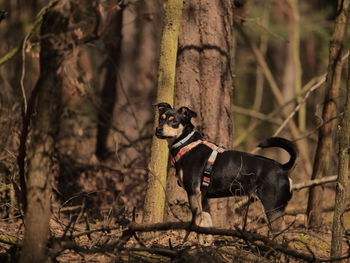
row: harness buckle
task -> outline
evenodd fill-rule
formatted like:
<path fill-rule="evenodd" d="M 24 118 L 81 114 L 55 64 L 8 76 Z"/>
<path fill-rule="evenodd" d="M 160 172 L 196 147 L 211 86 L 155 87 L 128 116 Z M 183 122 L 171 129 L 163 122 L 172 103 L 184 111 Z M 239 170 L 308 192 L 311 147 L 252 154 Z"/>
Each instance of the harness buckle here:
<path fill-rule="evenodd" d="M 203 177 L 202 186 L 208 187 L 209 185 L 211 180 L 210 177 L 205 176 Z"/>

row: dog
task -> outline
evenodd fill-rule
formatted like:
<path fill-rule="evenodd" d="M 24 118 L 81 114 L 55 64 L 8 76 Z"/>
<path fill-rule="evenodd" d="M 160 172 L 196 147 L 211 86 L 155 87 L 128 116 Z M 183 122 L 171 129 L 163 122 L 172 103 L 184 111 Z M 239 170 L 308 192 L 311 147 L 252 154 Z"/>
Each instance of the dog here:
<path fill-rule="evenodd" d="M 172 108 L 168 103 L 162 102 L 153 105 L 158 107 L 159 116 L 158 125 L 155 132 L 157 138 L 167 140 L 179 183 L 186 190 L 193 217 L 193 221 L 197 226 L 212 227 L 212 222 L 210 214 L 204 211 L 203 207 L 207 204 L 207 198 L 218 198 L 239 195 L 256 196 L 262 203 L 271 231 L 280 231 L 281 223 L 279 219 L 283 216 L 285 207 L 292 196 L 289 174 L 294 165 L 297 158 L 297 151 L 295 145 L 290 141 L 276 136 L 265 140 L 257 146 L 263 148 L 278 147 L 287 151 L 291 158 L 287 163 L 283 164 L 271 159 L 260 156 L 233 150 L 226 150 L 212 143 L 203 140 L 202 136 L 195 128 L 190 120 L 198 115 L 187 107 L 181 107 L 177 110 Z"/>

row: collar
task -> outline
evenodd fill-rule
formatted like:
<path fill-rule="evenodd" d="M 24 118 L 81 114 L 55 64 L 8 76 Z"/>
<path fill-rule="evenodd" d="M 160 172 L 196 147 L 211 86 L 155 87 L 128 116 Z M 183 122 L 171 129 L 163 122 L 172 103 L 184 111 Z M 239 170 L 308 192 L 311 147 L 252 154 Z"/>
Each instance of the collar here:
<path fill-rule="evenodd" d="M 183 145 L 192 137 L 195 132 L 195 130 L 194 130 L 190 133 L 184 138 L 175 144 L 171 146 L 171 149 L 174 149 L 179 147 Z"/>

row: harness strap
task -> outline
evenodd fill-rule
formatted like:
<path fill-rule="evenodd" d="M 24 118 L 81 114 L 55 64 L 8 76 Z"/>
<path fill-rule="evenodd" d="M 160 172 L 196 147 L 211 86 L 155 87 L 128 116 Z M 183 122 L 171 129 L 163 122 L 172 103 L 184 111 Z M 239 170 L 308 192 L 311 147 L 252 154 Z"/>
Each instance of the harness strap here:
<path fill-rule="evenodd" d="M 197 140 L 181 148 L 175 156 L 171 158 L 172 163 L 174 164 L 180 160 L 180 158 L 192 149 L 200 144 L 204 144 L 209 147 L 212 151 L 208 159 L 204 169 L 202 182 L 201 186 L 202 196 L 204 199 L 204 195 L 205 196 L 211 181 L 211 177 L 213 166 L 216 160 L 218 153 L 222 153 L 226 150 L 222 147 L 210 142 L 201 140 Z M 188 135 L 186 138 L 189 137 Z"/>
<path fill-rule="evenodd" d="M 213 166 L 214 163 L 216 159 L 218 152 L 215 150 L 213 150 L 206 164 L 204 171 L 203 179 L 202 184 L 203 187 L 209 187 L 209 186 L 211 179 L 210 179 Z"/>
<path fill-rule="evenodd" d="M 221 153 L 225 151 L 225 149 L 212 143 L 205 141 L 203 143 L 210 147 L 213 150 L 207 161 L 204 171 L 202 183 L 202 193 L 203 198 L 209 186 L 211 181 L 211 177 L 213 166 L 216 160 L 218 153 Z"/>
<path fill-rule="evenodd" d="M 176 155 L 177 156 L 172 157 L 171 160 L 173 164 L 174 164 L 179 161 L 182 156 L 195 147 L 200 144 L 204 142 L 202 140 L 198 140 L 196 141 L 195 141 L 181 148 Z"/>

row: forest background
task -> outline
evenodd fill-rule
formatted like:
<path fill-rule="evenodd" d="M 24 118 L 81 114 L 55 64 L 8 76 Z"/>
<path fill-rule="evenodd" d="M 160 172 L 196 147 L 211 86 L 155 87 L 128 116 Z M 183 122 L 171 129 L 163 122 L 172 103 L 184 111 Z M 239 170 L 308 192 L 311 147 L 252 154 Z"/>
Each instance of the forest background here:
<path fill-rule="evenodd" d="M 154 130 L 155 108 L 151 105 L 157 101 L 158 70 L 165 4 L 162 0 L 111 1 L 67 1 L 22 0 L 10 1 L 1 0 L 0 5 L 1 12 L 0 33 L 0 161 L 1 232 L 12 234 L 0 242 L 6 259 L 17 257 L 8 251 L 22 242 L 25 229 L 23 225 L 24 212 L 29 219 L 32 196 L 46 200 L 42 214 L 34 209 L 33 220 L 35 225 L 45 217 L 50 226 L 50 236 L 78 235 L 73 231 L 83 230 L 115 228 L 127 225 L 129 221 L 154 223 L 158 220 L 145 221 L 143 215 L 145 198 L 151 173 L 149 167 Z M 330 40 L 334 38 L 335 22 L 340 12 L 338 1 L 316 0 L 229 1 L 225 4 L 215 0 L 219 16 L 225 13 L 227 20 L 214 37 L 222 41 L 226 54 L 224 64 L 214 64 L 214 60 L 208 60 L 200 67 L 189 71 L 184 62 L 187 54 L 183 44 L 195 37 L 190 24 L 192 18 L 201 26 L 207 18 L 209 25 L 219 19 L 194 0 L 184 2 L 181 19 L 174 100 L 168 103 L 195 109 L 202 116 L 196 120 L 199 130 L 214 141 L 227 147 L 256 153 L 256 145 L 265 138 L 276 135 L 291 139 L 297 144 L 301 156 L 292 174 L 293 183 L 302 183 L 316 177 L 318 153 L 321 128 L 332 121 L 334 127 L 329 133 L 333 147 L 326 149 L 326 165 L 320 173 L 322 177 L 338 174 L 338 131 L 334 122 L 339 124 L 345 104 L 349 37 L 343 36 L 344 49 L 340 58 L 339 93 L 330 99 L 337 105 L 338 111 L 328 119 L 323 116 L 330 84 L 325 77 L 330 70 Z M 306 226 L 322 236 L 311 241 L 325 240 L 329 243 L 333 213 L 313 214 L 313 205 L 328 212 L 333 210 L 336 186 L 332 183 L 318 188 L 322 192 L 314 195 L 328 198 L 309 198 L 309 188 L 295 192 L 287 211 L 298 238 L 305 240 Z M 191 219 L 184 191 L 177 186 L 170 167 L 164 200 L 164 220 Z M 235 197 L 213 202 L 214 225 L 233 230 L 245 215 L 236 204 L 243 199 Z M 196 87 L 189 80 L 194 73 L 199 75 L 203 83 L 224 75 L 209 75 L 205 63 L 212 64 L 221 70 L 230 69 L 219 87 L 204 86 Z M 247 229 L 254 230 L 264 219 L 257 205 L 250 208 Z M 69 258 L 79 261 L 80 253 L 72 255 L 62 248 L 51 252 L 50 256 L 63 262 Z M 289 156 L 284 153 L 273 150 L 265 155 L 284 163 Z M 100 240 L 91 246 L 107 244 L 113 239 L 102 230 Z M 199 47 L 189 47 L 205 55 L 205 38 L 201 37 Z M 41 230 L 39 226 L 27 235 L 35 237 Z M 49 229 L 42 229 L 44 241 L 46 245 Z M 115 257 L 113 253 L 104 257 L 107 261 Z M 50 35 L 60 36 L 50 43 Z M 88 237 L 84 244 L 97 239 Z M 30 238 L 24 238 L 24 243 L 32 243 Z M 327 247 L 320 255 L 328 255 Z M 346 228 L 350 228 L 350 223 L 345 220 Z M 303 250 L 310 250 L 307 244 Z M 223 132 L 212 133 L 215 129 Z M 162 240 L 152 242 L 162 244 Z"/>

